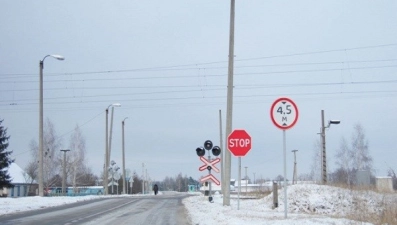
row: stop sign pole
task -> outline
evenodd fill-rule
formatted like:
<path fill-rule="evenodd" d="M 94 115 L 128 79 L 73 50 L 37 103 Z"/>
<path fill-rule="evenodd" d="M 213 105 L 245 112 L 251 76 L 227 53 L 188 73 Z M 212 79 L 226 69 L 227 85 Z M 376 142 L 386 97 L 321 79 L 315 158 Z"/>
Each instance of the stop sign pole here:
<path fill-rule="evenodd" d="M 227 139 L 227 145 L 230 152 L 234 155 L 238 157 L 238 169 L 239 167 L 238 176 L 239 185 L 238 188 L 238 205 L 237 209 L 239 210 L 240 201 L 241 183 L 241 157 L 245 156 L 251 148 L 251 136 L 244 130 L 233 130 L 230 134 Z"/>
<path fill-rule="evenodd" d="M 298 109 L 296 105 L 292 100 L 288 98 L 283 97 L 278 99 L 273 103 L 271 107 L 270 112 L 271 119 L 275 126 L 283 130 L 283 143 L 284 165 L 284 210 L 285 218 L 287 218 L 287 198 L 286 165 L 286 130 L 294 126 L 297 122 L 299 113 L 298 114 Z"/>

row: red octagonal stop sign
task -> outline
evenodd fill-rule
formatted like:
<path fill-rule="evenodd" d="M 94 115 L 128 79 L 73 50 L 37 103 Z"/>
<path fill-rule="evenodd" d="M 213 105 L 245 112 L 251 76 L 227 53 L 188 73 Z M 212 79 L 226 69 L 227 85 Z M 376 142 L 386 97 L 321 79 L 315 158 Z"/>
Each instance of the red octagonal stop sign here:
<path fill-rule="evenodd" d="M 249 134 L 244 130 L 233 130 L 228 137 L 227 141 L 227 145 L 229 150 L 233 155 L 238 156 L 245 156 L 251 148 L 251 138 Z"/>

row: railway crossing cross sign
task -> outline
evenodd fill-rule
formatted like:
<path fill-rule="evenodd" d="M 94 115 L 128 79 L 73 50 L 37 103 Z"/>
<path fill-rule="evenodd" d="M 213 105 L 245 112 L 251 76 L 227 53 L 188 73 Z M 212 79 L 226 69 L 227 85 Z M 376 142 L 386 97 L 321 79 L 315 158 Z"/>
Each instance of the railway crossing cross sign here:
<path fill-rule="evenodd" d="M 215 159 L 210 161 L 205 158 L 206 157 L 200 157 L 200 159 L 204 164 L 203 166 L 199 167 L 199 171 L 202 171 L 206 169 L 211 170 L 213 170 L 218 173 L 221 171 L 214 165 L 222 160 L 219 159 L 221 158 L 217 158 Z"/>

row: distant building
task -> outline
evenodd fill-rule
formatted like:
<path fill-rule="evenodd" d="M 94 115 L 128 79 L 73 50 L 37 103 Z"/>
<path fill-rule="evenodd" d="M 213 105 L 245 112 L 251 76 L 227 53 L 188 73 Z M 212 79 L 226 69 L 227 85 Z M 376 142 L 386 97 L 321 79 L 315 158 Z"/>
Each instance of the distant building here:
<path fill-rule="evenodd" d="M 37 189 L 37 182 L 32 180 L 16 163 L 12 163 L 8 169 L 8 171 L 12 179 L 11 183 L 15 186 L 12 188 L 6 188 L 0 189 L 0 196 L 7 197 L 22 197 L 35 194 L 35 191 L 32 192 L 34 193 L 29 193 L 30 191 L 28 190 L 35 190 Z"/>
<path fill-rule="evenodd" d="M 385 177 L 376 177 L 376 187 L 378 191 L 383 192 L 393 192 L 392 177 L 387 176 Z"/>

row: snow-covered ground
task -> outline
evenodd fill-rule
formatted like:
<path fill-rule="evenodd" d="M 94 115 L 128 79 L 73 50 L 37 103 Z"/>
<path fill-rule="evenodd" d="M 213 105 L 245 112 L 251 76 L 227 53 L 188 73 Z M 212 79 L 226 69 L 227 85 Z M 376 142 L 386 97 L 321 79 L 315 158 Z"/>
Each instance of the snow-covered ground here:
<path fill-rule="evenodd" d="M 284 207 L 283 203 L 284 199 L 283 190 L 279 190 L 279 207 L 272 210 L 273 200 L 273 194 L 257 199 L 240 199 L 239 209 L 237 209 L 238 204 L 238 200 L 232 196 L 230 206 L 223 206 L 223 200 L 221 195 L 217 194 L 213 196 L 213 203 L 210 203 L 207 196 L 200 195 L 193 195 L 183 200 L 190 217 L 193 225 L 208 225 L 217 224 L 222 225 L 267 224 L 341 224 L 373 224 L 369 222 L 365 223 L 360 221 L 369 221 L 374 223 L 393 224 L 397 224 L 397 193 L 381 194 L 371 191 L 355 191 L 334 187 L 310 184 L 303 185 L 288 186 L 288 218 L 285 220 Z M 13 198 L 0 198 L 0 215 L 66 204 L 98 198 L 104 198 L 107 196 L 85 196 L 83 197 L 35 197 Z M 385 221 L 371 221 L 376 217 L 385 217 Z"/>
<path fill-rule="evenodd" d="M 397 193 L 381 194 L 371 191 L 356 191 L 328 186 L 310 184 L 294 185 L 288 187 L 287 200 L 288 210 L 287 219 L 285 219 L 284 206 L 284 191 L 279 189 L 279 207 L 272 210 L 273 202 L 273 193 L 263 198 L 252 200 L 240 199 L 240 208 L 238 211 L 238 199 L 231 199 L 231 205 L 224 208 L 221 195 L 214 195 L 214 203 L 208 202 L 208 197 L 200 196 L 191 197 L 184 200 L 184 203 L 188 209 L 192 220 L 192 224 L 208 225 L 213 224 L 225 225 L 250 224 L 348 224 L 371 224 L 373 223 L 361 221 L 370 221 L 376 224 L 384 214 L 386 219 L 393 215 L 394 222 L 388 224 L 397 224 Z M 390 215 L 387 210 L 391 210 Z"/>

